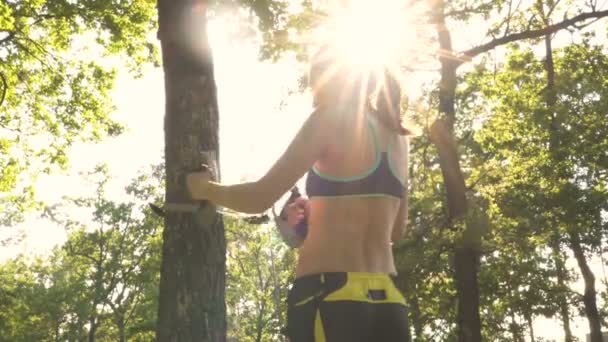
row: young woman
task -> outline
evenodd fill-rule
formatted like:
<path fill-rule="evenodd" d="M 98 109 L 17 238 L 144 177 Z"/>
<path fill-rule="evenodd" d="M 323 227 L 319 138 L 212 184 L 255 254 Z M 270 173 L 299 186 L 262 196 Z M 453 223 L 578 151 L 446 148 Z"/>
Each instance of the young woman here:
<path fill-rule="evenodd" d="M 392 341 L 409 341 L 409 333 L 404 299 L 392 282 L 390 275 L 396 273 L 390 242 L 401 238 L 406 228 L 407 214 L 407 195 L 408 131 L 400 121 L 400 88 L 398 82 L 387 72 L 379 78 L 341 63 L 328 48 L 324 48 L 311 59 L 310 78 L 315 108 L 285 152 L 263 177 L 255 182 L 232 185 L 224 185 L 209 181 L 209 174 L 205 172 L 192 173 L 187 176 L 188 189 L 194 199 L 211 201 L 221 206 L 245 213 L 258 213 L 267 209 L 307 173 L 306 191 L 309 198 L 307 213 L 308 231 L 305 241 L 300 245 L 295 282 L 288 296 L 288 321 L 286 331 L 291 342 Z"/>

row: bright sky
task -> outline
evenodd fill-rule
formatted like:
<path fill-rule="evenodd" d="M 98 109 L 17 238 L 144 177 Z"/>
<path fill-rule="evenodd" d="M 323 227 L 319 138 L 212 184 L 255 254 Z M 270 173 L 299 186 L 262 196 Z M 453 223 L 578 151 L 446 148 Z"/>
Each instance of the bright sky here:
<path fill-rule="evenodd" d="M 215 58 L 216 77 L 219 99 L 221 160 L 223 181 L 230 183 L 255 179 L 263 174 L 282 152 L 309 112 L 311 100 L 309 94 L 289 93 L 297 90 L 297 73 L 292 60 L 286 59 L 274 64 L 258 62 L 256 46 L 230 42 L 224 24 L 219 20 L 211 25 L 211 42 Z M 113 97 L 117 108 L 114 117 L 127 125 L 130 129 L 124 135 L 97 145 L 82 144 L 75 147 L 71 155 L 73 170 L 69 175 L 55 175 L 41 178 L 38 187 L 41 197 L 50 203 L 59 201 L 62 196 L 92 194 L 94 189 L 86 186 L 76 174 L 80 171 L 89 171 L 98 163 L 105 162 L 109 164 L 113 179 L 111 194 L 117 199 L 121 197 L 123 187 L 139 169 L 160 162 L 164 143 L 163 131 L 164 97 L 162 68 L 146 70 L 144 78 L 135 79 L 124 73 L 120 74 Z M 65 240 L 65 233 L 63 229 L 43 220 L 32 218 L 19 227 L 27 236 L 20 245 L 0 249 L 0 262 L 21 252 L 27 254 L 44 253 L 56 244 Z M 562 329 L 550 320 L 537 319 L 535 331 L 538 336 L 560 340 L 562 336 Z M 454 37 L 455 46 L 465 48 L 478 41 L 472 36 L 470 32 L 483 32 L 483 28 L 475 31 L 469 27 L 466 31 L 460 30 L 463 35 Z M 421 81 L 428 80 L 429 72 L 411 76 L 405 81 L 407 92 L 411 94 L 417 93 Z M 574 324 L 575 333 L 582 339 L 587 328 L 586 321 L 578 319 Z M 599 281 L 601 269 L 599 262 L 595 262 L 594 267 Z M 573 285 L 582 293 L 582 283 Z"/>

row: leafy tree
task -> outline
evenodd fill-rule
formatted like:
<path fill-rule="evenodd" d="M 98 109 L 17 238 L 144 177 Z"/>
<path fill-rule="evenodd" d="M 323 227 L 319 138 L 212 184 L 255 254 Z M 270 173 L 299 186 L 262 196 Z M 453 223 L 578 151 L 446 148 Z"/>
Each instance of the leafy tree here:
<path fill-rule="evenodd" d="M 478 133 L 478 138 L 487 154 L 490 174 L 499 180 L 493 186 L 486 183 L 484 191 L 491 192 L 501 214 L 522 223 L 519 238 L 529 237 L 549 247 L 555 261 L 557 284 L 563 294 L 567 279 L 560 279 L 560 273 L 564 273 L 561 248 L 567 246 L 573 251 L 586 284 L 584 297 L 585 311 L 590 323 L 598 321 L 595 299 L 594 277 L 587 265 L 586 254 L 599 253 L 605 223 L 601 217 L 606 198 L 606 192 L 603 187 L 602 175 L 592 171 L 602 164 L 602 156 L 595 151 L 605 145 L 605 141 L 593 137 L 604 129 L 595 125 L 605 116 L 605 106 L 599 85 L 604 83 L 605 62 L 603 48 L 589 45 L 587 40 L 559 49 L 555 58 L 555 76 L 553 88 L 548 88 L 540 75 L 544 75 L 546 62 L 539 61 L 530 50 L 514 49 L 503 71 L 485 73 L 481 84 L 471 79 L 491 101 L 493 115 Z M 567 302 L 574 300 L 569 293 L 570 300 L 559 295 L 561 316 L 568 316 Z M 550 90 L 554 91 L 554 102 L 547 108 L 546 93 Z M 591 331 L 599 331 L 599 327 L 591 327 Z"/>
<path fill-rule="evenodd" d="M 287 247 L 272 228 L 265 225 L 259 226 L 248 224 L 241 220 L 226 220 L 226 231 L 228 244 L 227 253 L 227 286 L 226 290 L 228 327 L 228 336 L 243 342 L 281 341 L 284 339 L 281 330 L 285 325 L 286 308 L 284 303 L 287 296 L 288 288 L 295 275 L 295 252 Z"/>
<path fill-rule="evenodd" d="M 70 201 L 78 206 L 93 210 L 92 224 L 70 219 L 60 220 L 72 232 L 62 249 L 64 254 L 62 264 L 72 264 L 72 269 L 77 270 L 81 281 L 72 283 L 86 284 L 78 293 L 87 305 L 86 316 L 88 323 L 88 341 L 94 341 L 98 328 L 105 322 L 104 333 L 120 341 L 126 341 L 132 331 L 152 332 L 151 317 L 137 317 L 136 312 L 142 304 L 155 305 L 155 301 L 145 296 L 155 294 L 158 277 L 160 238 L 160 222 L 147 207 L 146 200 L 159 201 L 159 185 L 162 185 L 162 168 L 156 167 L 150 175 L 142 174 L 127 187 L 127 193 L 133 197 L 132 202 L 116 203 L 105 198 L 105 186 L 109 179 L 104 168 L 98 169 L 102 176 L 98 184 L 96 198 L 77 198 Z M 110 322 L 113 326 L 111 330 L 106 327 Z"/>
<path fill-rule="evenodd" d="M 154 2 L 145 0 L 123 1 L 112 0 L 70 1 L 59 0 L 53 1 L 24 0 L 20 1 L 3 1 L 0 5 L 0 118 L 0 210 L 0 225 L 18 223 L 25 211 L 36 206 L 34 186 L 35 176 L 41 172 L 50 172 L 68 167 L 68 150 L 74 143 L 82 141 L 98 141 L 105 136 L 114 136 L 122 132 L 123 127 L 110 116 L 113 106 L 110 99 L 110 91 L 113 87 L 116 70 L 98 59 L 105 55 L 124 56 L 127 66 L 137 73 L 144 64 L 157 61 L 157 51 L 149 39 L 149 33 L 155 25 Z"/>
<path fill-rule="evenodd" d="M 39 260 L 37 265 L 31 268 L 22 257 L 10 261 L 0 266 L 0 304 L 2 308 L 0 316 L 0 341 L 50 340 L 55 329 L 53 313 L 57 307 L 51 304 L 45 296 L 47 292 L 41 281 L 45 272 L 40 274 L 33 270 L 35 267 L 42 271 Z"/>
<path fill-rule="evenodd" d="M 456 109 L 457 69 L 466 62 L 497 47 L 514 41 L 533 40 L 569 27 L 587 23 L 589 19 L 594 19 L 608 16 L 608 11 L 601 11 L 594 2 L 579 7 L 574 4 L 562 4 L 558 1 L 548 3 L 548 8 L 540 1 L 527 3 L 527 8 L 522 2 L 508 1 L 474 2 L 433 0 L 429 1 L 431 22 L 437 27 L 437 35 L 440 51 L 445 52 L 438 57 L 441 67 L 441 77 L 438 89 L 438 107 L 441 117 L 431 128 L 431 137 L 438 150 L 446 190 L 449 218 L 453 225 L 464 227 L 462 238 L 458 242 L 454 251 L 454 274 L 459 296 L 458 313 L 459 341 L 481 341 L 481 324 L 479 314 L 479 298 L 478 273 L 482 234 L 488 228 L 479 226 L 480 221 L 471 219 L 470 209 L 474 216 L 480 217 L 474 212 L 483 212 L 483 207 L 475 207 L 466 192 L 465 177 L 460 162 L 455 137 L 454 126 L 457 122 Z M 490 23 L 487 34 L 489 41 L 460 52 L 453 47 L 448 20 L 467 21 L 476 16 L 482 16 L 486 18 L 498 18 L 497 22 Z M 553 23 L 551 19 L 556 17 L 565 12 L 561 21 Z M 574 10 L 579 14 L 569 17 L 568 12 Z"/>
<path fill-rule="evenodd" d="M 149 173 L 141 173 L 126 189 L 131 201 L 119 203 L 106 199 L 105 186 L 108 180 L 107 170 L 101 167 L 93 174 L 98 178 L 97 197 L 70 199 L 50 212 L 55 221 L 65 226 L 69 232 L 68 239 L 65 244 L 56 248 L 48 258 L 31 261 L 20 258 L 2 265 L 0 293 L 6 294 L 0 304 L 7 315 L 6 324 L 0 326 L 0 335 L 12 341 L 55 341 L 59 340 L 118 341 L 149 341 L 153 339 L 156 317 L 160 260 L 160 221 L 148 210 L 147 201 L 159 201 L 159 188 L 162 183 L 162 169 L 156 167 Z M 69 209 L 82 213 L 84 209 L 92 212 L 91 220 L 75 219 L 64 211 Z"/>

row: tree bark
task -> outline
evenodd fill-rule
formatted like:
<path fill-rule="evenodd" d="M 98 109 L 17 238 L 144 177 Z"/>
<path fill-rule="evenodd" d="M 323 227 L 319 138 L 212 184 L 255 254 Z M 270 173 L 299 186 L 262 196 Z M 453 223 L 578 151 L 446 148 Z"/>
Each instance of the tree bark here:
<path fill-rule="evenodd" d="M 162 56 L 165 79 L 165 131 L 166 203 L 190 203 L 184 180 L 186 173 L 197 169 L 204 161 L 201 151 L 213 151 L 217 159 L 219 155 L 218 126 L 219 117 L 212 56 L 207 34 L 207 0 L 158 0 L 159 27 L 158 36 L 161 42 Z M 188 213 L 167 211 L 163 239 L 158 320 L 156 335 L 157 341 L 202 342 L 218 342 L 226 340 L 225 277 L 226 245 L 223 222 L 210 204 L 204 204 L 198 212 Z"/>
<path fill-rule="evenodd" d="M 455 108 L 455 98 L 457 82 L 456 71 L 460 63 L 451 53 L 452 49 L 451 35 L 446 25 L 444 12 L 445 4 L 443 0 L 431 0 L 432 20 L 437 29 L 438 38 L 440 46 L 441 79 L 439 86 L 439 111 L 444 117 L 434 123 L 431 129 L 431 139 L 439 151 L 440 163 L 446 191 L 450 222 L 464 217 L 467 213 L 466 188 L 458 157 L 457 146 L 454 136 Z M 477 276 L 479 264 L 479 250 L 475 241 L 468 241 L 464 239 L 455 247 L 454 260 L 454 273 L 458 296 L 458 342 L 481 342 L 481 325 L 479 311 L 479 293 Z M 475 235 L 465 233 L 465 236 Z"/>
<path fill-rule="evenodd" d="M 459 342 L 481 342 L 481 327 L 479 311 L 479 295 L 477 274 L 479 259 L 479 254 L 474 247 L 466 246 L 457 246 L 455 252 L 455 277 L 458 296 L 458 315 L 457 319 L 459 328 L 458 339 Z"/>
<path fill-rule="evenodd" d="M 603 342 L 603 339 L 601 329 L 601 318 L 598 309 L 596 300 L 595 277 L 588 264 L 578 236 L 576 233 L 570 233 L 570 246 L 573 252 L 585 283 L 585 287 L 583 299 L 585 313 L 589 325 L 591 342 Z"/>

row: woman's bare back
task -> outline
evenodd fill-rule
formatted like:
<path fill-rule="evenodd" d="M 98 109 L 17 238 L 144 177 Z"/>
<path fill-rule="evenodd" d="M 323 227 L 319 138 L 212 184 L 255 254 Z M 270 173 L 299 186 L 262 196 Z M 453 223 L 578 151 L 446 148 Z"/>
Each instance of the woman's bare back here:
<path fill-rule="evenodd" d="M 323 272 L 366 272 L 395 273 L 395 269 L 391 246 L 391 235 L 400 205 L 399 198 L 384 195 L 356 196 L 312 197 L 310 216 L 308 220 L 309 230 L 305 243 L 300 247 L 296 272 L 298 276 Z M 364 173 L 372 167 L 377 151 L 376 146 L 383 150 L 387 150 L 393 161 L 395 171 L 402 180 L 406 178 L 407 143 L 405 139 L 385 129 L 371 117 L 344 123 L 330 142 L 326 154 L 314 165 L 319 171 L 337 177 L 348 177 Z M 363 120 L 370 120 L 375 128 L 375 135 L 372 131 Z"/>

